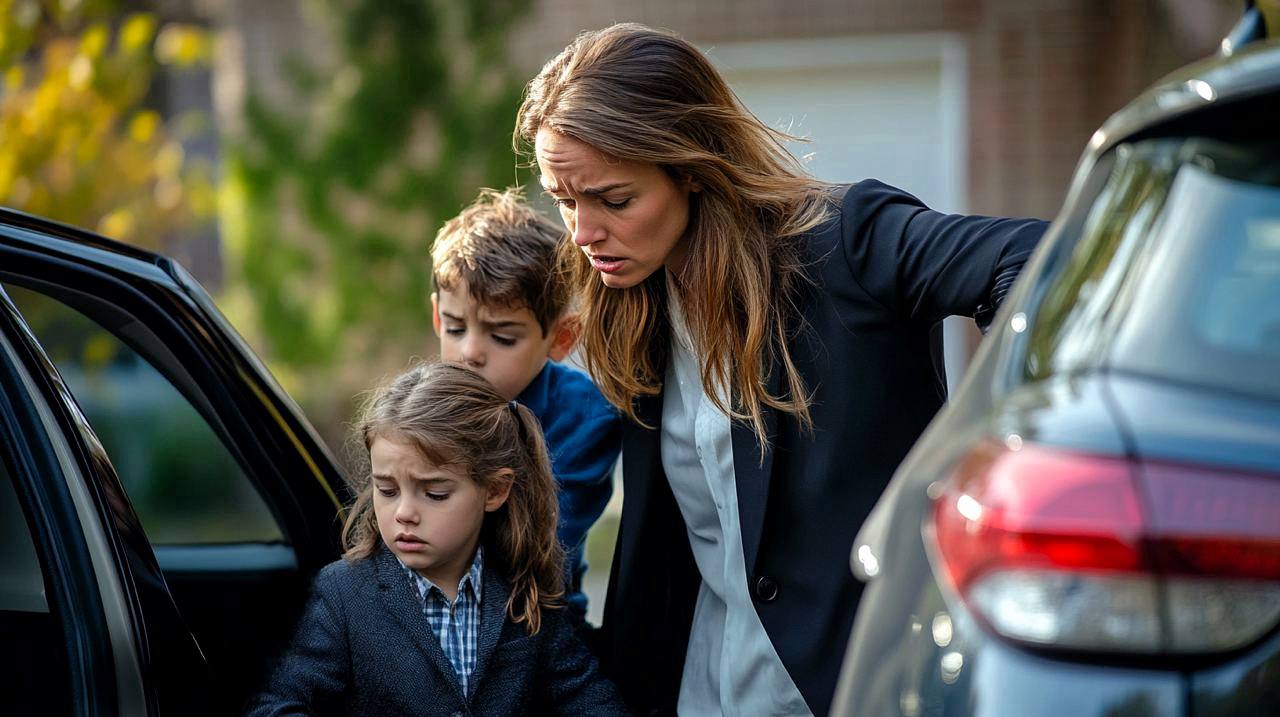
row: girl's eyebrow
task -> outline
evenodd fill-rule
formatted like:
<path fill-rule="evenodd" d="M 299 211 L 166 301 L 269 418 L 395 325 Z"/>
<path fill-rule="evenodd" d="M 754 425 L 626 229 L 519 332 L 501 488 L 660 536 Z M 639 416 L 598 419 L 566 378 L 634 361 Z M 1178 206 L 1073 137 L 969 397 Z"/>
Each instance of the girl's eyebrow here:
<path fill-rule="evenodd" d="M 457 481 L 452 478 L 440 476 L 424 476 L 414 475 L 409 478 L 415 482 L 439 484 L 451 484 Z M 395 477 L 388 475 L 375 473 L 371 475 L 371 479 L 396 483 Z"/>

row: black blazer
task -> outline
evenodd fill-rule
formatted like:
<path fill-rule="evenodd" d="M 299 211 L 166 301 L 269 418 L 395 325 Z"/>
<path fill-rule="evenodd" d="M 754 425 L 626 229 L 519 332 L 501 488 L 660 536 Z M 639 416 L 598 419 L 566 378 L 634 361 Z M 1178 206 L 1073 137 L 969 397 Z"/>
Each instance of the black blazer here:
<path fill-rule="evenodd" d="M 788 348 L 814 399 L 812 433 L 806 433 L 788 414 L 765 410 L 772 446 L 761 463 L 758 443 L 748 423 L 733 422 L 732 443 L 748 589 L 764 628 L 793 680 L 815 715 L 827 714 L 861 590 L 848 567 L 854 536 L 903 457 L 945 400 L 945 379 L 941 365 L 940 321 L 948 315 L 967 315 L 987 323 L 1048 224 L 1040 221 L 945 215 L 929 210 L 915 197 L 870 179 L 837 191 L 834 217 L 803 239 L 811 280 L 798 300 L 802 319 Z M 630 423 L 624 432 L 624 504 L 601 633 L 596 644 L 606 671 L 636 713 L 674 713 L 700 577 L 694 564 L 684 523 L 661 465 L 659 431 L 663 401 L 660 395 L 637 400 L 637 415 L 652 430 Z M 776 396 L 782 387 L 778 371 L 768 378 Z M 665 296 L 661 272 L 650 278 Z M 665 336 L 655 350 L 665 356 Z"/>
<path fill-rule="evenodd" d="M 525 714 L 594 715 L 626 714 L 612 684 L 601 676 L 595 661 L 566 620 L 565 610 L 543 611 L 540 631 L 534 636 L 506 618 L 507 585 L 487 563 L 484 571 L 477 657 L 470 697 L 464 697 L 456 673 L 431 629 L 401 565 L 383 545 L 373 557 L 355 562 L 335 561 L 320 572 L 290 648 L 276 668 L 267 687 L 247 712 L 251 715 L 521 715 Z"/>

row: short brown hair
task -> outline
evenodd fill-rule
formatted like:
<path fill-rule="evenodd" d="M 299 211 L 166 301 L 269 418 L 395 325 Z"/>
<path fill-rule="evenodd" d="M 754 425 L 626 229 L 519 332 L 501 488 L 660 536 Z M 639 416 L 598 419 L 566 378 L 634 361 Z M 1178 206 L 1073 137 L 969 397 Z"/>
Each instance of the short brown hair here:
<path fill-rule="evenodd" d="M 567 282 L 557 267 L 557 247 L 566 234 L 563 227 L 547 219 L 527 204 L 519 187 L 502 190 L 482 189 L 477 199 L 457 216 L 445 223 L 438 233 L 432 248 L 433 278 L 436 290 L 452 291 L 463 281 L 474 300 L 484 305 L 528 308 L 534 315 L 545 335 L 568 306 L 570 293 Z"/>

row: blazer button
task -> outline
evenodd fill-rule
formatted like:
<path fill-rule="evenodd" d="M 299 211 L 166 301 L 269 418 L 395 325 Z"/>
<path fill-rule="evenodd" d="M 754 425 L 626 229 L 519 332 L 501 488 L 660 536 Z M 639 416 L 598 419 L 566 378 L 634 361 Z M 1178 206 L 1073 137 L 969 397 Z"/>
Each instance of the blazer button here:
<path fill-rule="evenodd" d="M 776 580 L 770 576 L 762 575 L 756 578 L 754 585 L 755 598 L 763 602 L 772 602 L 778 597 L 779 591 L 779 586 Z"/>

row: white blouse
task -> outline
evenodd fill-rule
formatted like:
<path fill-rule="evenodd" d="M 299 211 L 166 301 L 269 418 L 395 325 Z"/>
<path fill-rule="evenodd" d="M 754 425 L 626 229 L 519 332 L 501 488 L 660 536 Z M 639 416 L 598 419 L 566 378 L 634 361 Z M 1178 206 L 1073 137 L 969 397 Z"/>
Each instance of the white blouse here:
<path fill-rule="evenodd" d="M 692 345 L 676 290 L 668 273 L 668 291 L 671 329 L 671 359 L 665 376 L 660 448 L 662 465 L 685 522 L 695 562 L 702 577 L 683 672 L 677 711 L 683 715 L 812 715 L 768 637 L 749 594 L 741 534 L 729 418 L 715 408 L 701 383 L 699 364 Z"/>

